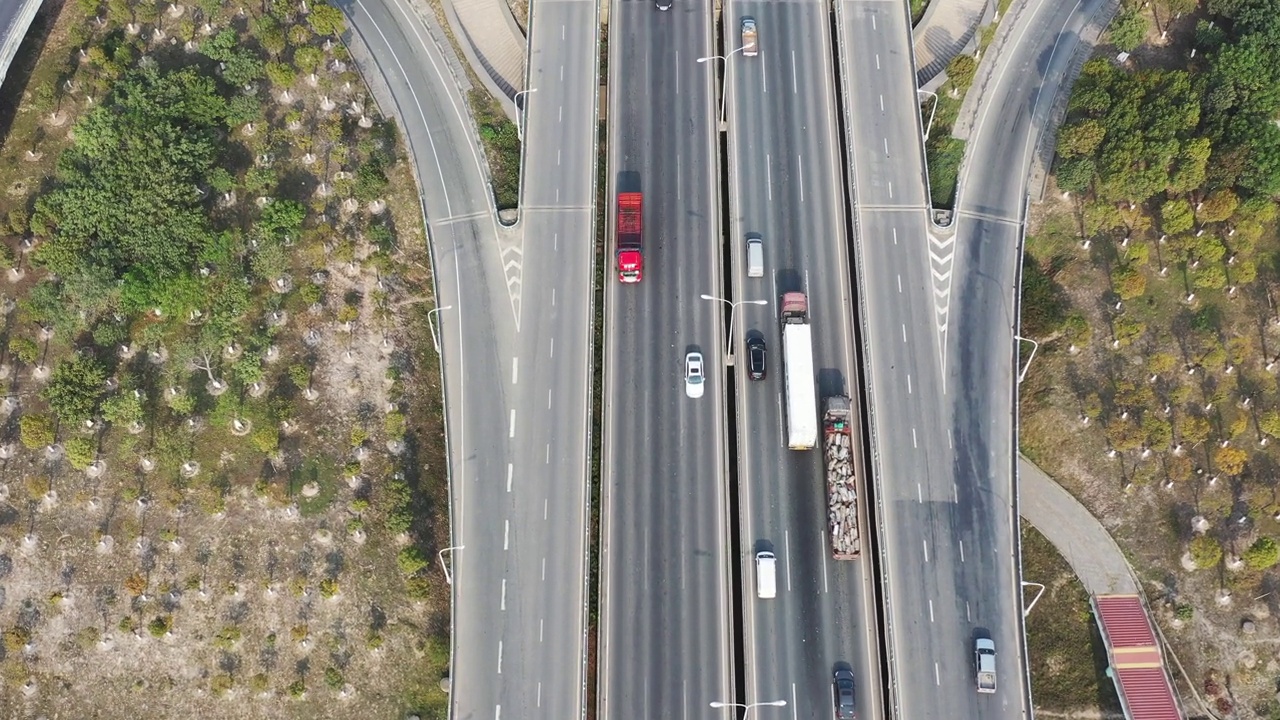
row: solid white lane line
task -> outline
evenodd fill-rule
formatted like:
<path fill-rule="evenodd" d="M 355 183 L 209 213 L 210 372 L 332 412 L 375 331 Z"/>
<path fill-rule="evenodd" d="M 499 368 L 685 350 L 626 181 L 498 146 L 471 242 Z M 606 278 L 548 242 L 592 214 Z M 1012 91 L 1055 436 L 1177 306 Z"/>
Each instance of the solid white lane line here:
<path fill-rule="evenodd" d="M 902 283 L 900 273 L 897 277 L 898 290 L 901 294 L 903 292 Z"/>
<path fill-rule="evenodd" d="M 829 593 L 827 567 L 827 559 L 825 555 L 826 549 L 828 547 L 826 538 L 825 527 L 823 527 L 821 531 L 821 535 L 823 554 L 822 570 L 823 586 L 823 593 Z"/>
<path fill-rule="evenodd" d="M 552 404 L 552 393 L 551 389 L 548 389 L 548 399 L 547 408 L 551 410 Z M 548 447 L 548 453 L 549 451 L 549 445 Z"/>
<path fill-rule="evenodd" d="M 550 338 L 550 346 L 549 357 L 554 357 L 554 342 L 555 342 L 554 338 Z"/>
<path fill-rule="evenodd" d="M 889 155 L 889 150 L 887 142 L 887 138 L 884 138 L 883 141 L 884 151 L 887 158 Z"/>
<path fill-rule="evenodd" d="M 935 662 L 935 683 L 940 686 L 940 680 L 939 667 L 937 662 Z"/>
<path fill-rule="evenodd" d="M 541 692 L 541 682 L 537 682 L 537 693 L 536 706 L 540 708 Z"/>
<path fill-rule="evenodd" d="M 513 438 L 515 433 L 515 428 L 516 412 L 514 408 L 510 412 L 509 434 L 509 438 Z"/>
<path fill-rule="evenodd" d="M 797 175 L 799 183 L 800 202 L 804 203 L 804 183 L 803 170 L 802 157 L 798 155 L 797 157 L 798 165 L 798 170 Z"/>
<path fill-rule="evenodd" d="M 880 59 L 878 52 L 875 57 L 876 67 L 877 70 L 881 69 L 880 60 Z"/>
<path fill-rule="evenodd" d="M 766 152 L 766 186 L 768 199 L 772 201 L 771 180 L 770 155 Z"/>
<path fill-rule="evenodd" d="M 914 426 L 912 429 L 913 448 L 918 449 L 918 445 L 917 438 L 916 429 Z"/>
<path fill-rule="evenodd" d="M 930 619 L 931 623 L 935 621 L 934 611 L 933 606 L 932 599 L 929 599 L 928 602 Z"/>
<path fill-rule="evenodd" d="M 954 448 L 952 435 L 952 431 L 950 428 L 947 429 L 948 443 L 949 448 Z"/>
<path fill-rule="evenodd" d="M 873 13 L 870 17 L 872 22 L 873 30 L 877 29 L 876 21 L 876 17 Z"/>
<path fill-rule="evenodd" d="M 566 25 L 562 25 L 562 40 L 565 40 L 567 36 L 566 35 Z"/>
<path fill-rule="evenodd" d="M 518 384 L 518 357 L 514 357 L 512 364 L 512 381 L 511 381 L 513 385 Z"/>
<path fill-rule="evenodd" d="M 545 459 L 544 464 L 549 464 L 550 447 L 549 442 L 546 446 L 546 455 Z"/>
<path fill-rule="evenodd" d="M 560 66 L 560 81 L 563 82 L 564 78 L 564 65 Z"/>
<path fill-rule="evenodd" d="M 922 541 L 924 552 L 924 560 L 926 563 L 929 562 L 929 551 L 927 539 L 922 539 Z"/>
<path fill-rule="evenodd" d="M 906 343 L 907 341 L 907 335 L 905 329 L 905 324 L 902 324 L 902 332 L 903 342 Z"/>
<path fill-rule="evenodd" d="M 970 603 L 966 600 L 966 619 L 971 622 L 971 612 Z"/>
<path fill-rule="evenodd" d="M 539 643 L 543 643 L 544 633 L 544 619 L 540 618 L 539 623 Z"/>
<path fill-rule="evenodd" d="M 883 112 L 885 111 L 884 98 L 882 94 L 879 97 L 881 111 Z"/>
<path fill-rule="evenodd" d="M 558 250 L 558 233 L 553 233 L 553 250 Z"/>
<path fill-rule="evenodd" d="M 908 393 L 912 395 L 912 385 L 911 376 L 909 373 L 907 376 L 907 385 Z"/>
<path fill-rule="evenodd" d="M 548 519 L 549 503 L 549 499 L 544 498 L 544 521 Z"/>
<path fill-rule="evenodd" d="M 888 191 L 889 198 L 892 199 L 893 197 L 893 185 L 891 181 L 887 183 Z"/>
<path fill-rule="evenodd" d="M 921 483 L 917 482 L 917 488 L 918 502 L 922 504 L 923 502 L 922 491 L 922 487 Z"/>
<path fill-rule="evenodd" d="M 789 531 L 784 531 L 784 551 L 786 571 L 787 587 L 789 593 L 791 590 L 791 575 L 790 570 L 791 564 L 790 560 L 789 537 Z"/>
<path fill-rule="evenodd" d="M 557 148 L 557 166 L 561 166 L 561 150 Z M 886 142 L 886 149 L 887 147 L 887 140 Z"/>
<path fill-rule="evenodd" d="M 559 123 L 563 124 L 563 106 L 561 105 L 558 112 L 559 116 L 558 119 Z"/>
<path fill-rule="evenodd" d="M 959 543 L 959 547 L 960 559 L 962 563 L 965 561 L 964 554 L 964 547 L 962 539 Z"/>
<path fill-rule="evenodd" d="M 541 563 L 541 577 L 542 581 L 545 581 L 546 574 L 546 559 L 547 558 L 543 557 Z"/>
<path fill-rule="evenodd" d="M 791 50 L 792 62 L 793 94 L 798 94 L 797 71 L 796 55 L 794 49 L 792 52 Z"/>
<path fill-rule="evenodd" d="M 500 720 L 501 714 L 501 704 L 495 706 L 495 720 Z"/>
<path fill-rule="evenodd" d="M 503 642 L 500 640 L 498 643 L 498 665 L 497 674 L 502 674 L 503 647 Z"/>
<path fill-rule="evenodd" d="M 513 473 L 514 471 L 513 464 L 509 463 L 508 466 L 507 485 L 506 489 L 509 494 L 512 488 Z"/>
<path fill-rule="evenodd" d="M 504 578 L 501 582 L 501 591 L 500 610 L 505 612 L 506 585 L 506 579 Z"/>
<path fill-rule="evenodd" d="M 797 700 L 796 683 L 791 683 L 792 698 L 793 716 L 793 720 L 798 720 L 798 705 Z"/>
<path fill-rule="evenodd" d="M 504 551 L 509 550 L 509 535 L 510 525 L 509 520 L 504 520 Z"/>
<path fill-rule="evenodd" d="M 552 289 L 551 300 L 551 305 L 554 307 L 556 303 L 556 289 L 554 288 Z"/>
<path fill-rule="evenodd" d="M 893 241 L 896 246 L 898 244 L 898 240 L 896 227 L 892 229 L 892 231 Z"/>

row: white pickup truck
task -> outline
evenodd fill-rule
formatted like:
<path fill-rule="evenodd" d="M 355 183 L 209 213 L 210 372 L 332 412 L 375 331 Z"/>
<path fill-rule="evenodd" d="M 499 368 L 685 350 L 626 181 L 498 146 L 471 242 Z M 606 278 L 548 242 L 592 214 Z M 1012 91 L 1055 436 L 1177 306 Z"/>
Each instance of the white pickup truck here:
<path fill-rule="evenodd" d="M 758 55 L 758 51 L 756 21 L 753 17 L 746 16 L 741 19 L 740 28 L 741 34 L 742 52 L 744 56 L 754 56 Z"/>
<path fill-rule="evenodd" d="M 976 638 L 974 647 L 977 691 L 981 693 L 996 693 L 996 655 L 994 641 L 988 638 Z"/>

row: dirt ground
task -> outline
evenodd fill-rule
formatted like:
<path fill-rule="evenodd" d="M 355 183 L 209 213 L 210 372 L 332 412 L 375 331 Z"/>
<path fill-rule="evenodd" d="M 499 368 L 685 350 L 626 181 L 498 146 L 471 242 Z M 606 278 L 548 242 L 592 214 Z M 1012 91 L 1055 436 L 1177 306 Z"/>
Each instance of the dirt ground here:
<path fill-rule="evenodd" d="M 266 362 L 267 384 L 274 387 L 306 356 L 315 356 L 314 400 L 299 399 L 282 429 L 279 450 L 266 458 L 248 444 L 250 428 L 235 429 L 219 408 L 194 416 L 184 430 L 149 427 L 136 435 L 113 428 L 99 436 L 102 473 L 76 471 L 63 459 L 16 444 L 17 413 L 4 410 L 0 486 L 0 718 L 76 717 L 394 718 L 411 709 L 441 718 L 446 696 L 437 688 L 448 662 L 448 590 L 435 564 L 409 592 L 396 557 L 414 538 L 385 530 L 392 476 L 403 471 L 422 515 L 414 524 L 414 537 L 428 549 L 447 536 L 447 523 L 433 520 L 446 507 L 439 373 L 423 321 L 431 291 L 414 180 L 403 160 L 392 168 L 387 208 L 348 207 L 350 213 L 388 212 L 396 219 L 396 251 L 380 257 L 359 237 L 352 244 L 299 241 L 292 276 L 301 283 L 318 270 L 326 273 L 322 300 L 311 307 L 289 296 L 273 340 L 279 354 Z M 31 111 L 29 90 L 12 120 L 0 158 L 1 211 L 25 198 L 48 174 L 83 103 L 73 93 L 57 123 Z M 78 16 L 73 3 L 62 9 L 45 48 L 62 48 Z M 29 88 L 49 80 L 45 54 L 25 54 Z M 290 106 L 315 113 L 322 93 L 302 83 Z M 407 449 L 391 440 L 388 418 L 393 411 L 408 416 Z M 24 278 L 0 286 L 5 297 L 19 297 L 39 273 L 29 270 Z M 363 99 L 358 87 L 334 93 L 340 109 Z M 31 333 L 8 313 L 0 346 L 15 333 Z M 33 385 L 32 369 L 11 365 L 13 382 Z M 146 371 L 149 392 L 159 392 L 163 364 Z M 66 352 L 68 338 L 52 338 L 49 353 Z M 348 304 L 355 308 L 354 321 L 336 319 Z"/>

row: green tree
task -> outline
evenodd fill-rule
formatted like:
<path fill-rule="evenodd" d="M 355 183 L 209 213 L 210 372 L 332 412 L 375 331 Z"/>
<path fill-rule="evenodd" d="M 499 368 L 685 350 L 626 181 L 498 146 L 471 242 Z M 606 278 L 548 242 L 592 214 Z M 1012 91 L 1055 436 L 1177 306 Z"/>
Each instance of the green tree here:
<path fill-rule="evenodd" d="M 1212 191 L 1202 202 L 1196 212 L 1196 218 L 1205 223 L 1226 221 L 1233 216 L 1239 204 L 1239 198 L 1235 193 L 1228 189 Z"/>
<path fill-rule="evenodd" d="M 1146 291 L 1146 275 L 1131 263 L 1123 263 L 1116 266 L 1112 272 L 1112 282 L 1115 289 L 1122 300 L 1128 301 L 1142 296 Z"/>
<path fill-rule="evenodd" d="M 92 417 L 105 390 L 106 371 L 93 357 L 83 353 L 77 353 L 55 367 L 48 384 L 41 394 L 58 417 L 65 423 L 80 423 Z"/>
<path fill-rule="evenodd" d="M 274 62 L 266 64 L 265 71 L 266 75 L 272 84 L 279 88 L 286 89 L 293 85 L 296 80 L 297 72 L 293 66 L 284 63 Z"/>
<path fill-rule="evenodd" d="M 1276 565 L 1280 560 L 1280 547 L 1272 537 L 1260 537 L 1243 553 L 1242 559 L 1249 568 L 1256 570 L 1266 570 Z"/>
<path fill-rule="evenodd" d="M 1220 543 L 1214 538 L 1208 535 L 1198 535 L 1191 541 L 1189 551 L 1196 568 L 1207 569 L 1215 567 L 1221 562 L 1223 555 L 1223 550 Z"/>
<path fill-rule="evenodd" d="M 428 561 L 417 547 L 411 546 L 405 548 L 400 551 L 397 557 L 398 565 L 403 575 L 408 576 L 414 576 L 428 565 Z"/>
<path fill-rule="evenodd" d="M 307 17 L 307 22 L 317 35 L 324 36 L 339 36 L 345 31 L 345 18 L 340 10 L 328 4 L 316 3 Z"/>
<path fill-rule="evenodd" d="M 1194 225 L 1194 213 L 1191 205 L 1185 198 L 1176 198 L 1166 201 L 1161 207 L 1161 230 L 1170 235 L 1176 235 L 1190 230 Z"/>
<path fill-rule="evenodd" d="M 1057 152 L 1062 158 L 1067 159 L 1078 156 L 1092 156 L 1101 144 L 1107 132 L 1099 120 L 1091 118 L 1085 118 L 1078 121 L 1066 124 L 1059 131 L 1057 143 Z"/>
<path fill-rule="evenodd" d="M 26 447 L 33 450 L 42 448 L 54 444 L 55 436 L 53 422 L 48 415 L 23 415 L 19 421 L 21 442 Z"/>
<path fill-rule="evenodd" d="M 948 80 L 961 92 L 967 90 L 971 85 L 975 77 L 978 65 L 977 61 L 972 55 L 962 54 L 958 55 L 947 65 L 946 72 Z"/>
<path fill-rule="evenodd" d="M 9 338 L 8 345 L 8 349 L 11 356 L 24 364 L 30 365 L 36 361 L 39 357 L 39 347 L 36 342 L 28 338 L 14 335 Z"/>
<path fill-rule="evenodd" d="M 144 415 L 144 409 L 141 398 L 131 390 L 123 390 L 117 394 L 110 397 L 103 401 L 102 406 L 103 417 L 109 422 L 120 425 L 128 425 L 141 421 Z"/>
<path fill-rule="evenodd" d="M 265 72 L 265 67 L 262 61 L 249 50 L 238 49 L 223 61 L 223 79 L 229 84 L 235 87 L 245 87 L 263 77 Z"/>
<path fill-rule="evenodd" d="M 84 470 L 94 461 L 96 453 L 92 440 L 85 437 L 72 437 L 67 440 L 64 445 L 67 458 L 72 467 L 78 470 Z"/>
<path fill-rule="evenodd" d="M 316 71 L 324 61 L 324 55 L 322 51 L 317 48 L 309 46 L 299 47 L 295 52 L 294 57 L 294 63 L 301 72 L 308 74 Z"/>
<path fill-rule="evenodd" d="M 1141 425 L 1145 438 L 1146 445 L 1151 448 L 1164 448 L 1170 445 L 1172 438 L 1172 428 L 1169 422 L 1154 412 L 1145 412 L 1142 418 Z"/>
<path fill-rule="evenodd" d="M 1207 419 L 1198 415 L 1190 415 L 1185 417 L 1179 429 L 1179 435 L 1184 442 L 1194 445 L 1201 443 L 1207 440 L 1212 430 L 1211 426 Z"/>
<path fill-rule="evenodd" d="M 1148 18 L 1137 7 L 1126 7 L 1115 16 L 1108 30 L 1113 44 L 1120 50 L 1126 52 L 1131 52 L 1141 45 L 1146 35 L 1148 28 Z"/>

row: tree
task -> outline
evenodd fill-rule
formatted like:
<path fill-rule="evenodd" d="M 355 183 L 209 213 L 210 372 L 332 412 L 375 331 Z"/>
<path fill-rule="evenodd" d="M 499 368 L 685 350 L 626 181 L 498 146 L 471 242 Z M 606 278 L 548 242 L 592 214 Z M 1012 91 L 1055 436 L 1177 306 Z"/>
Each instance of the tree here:
<path fill-rule="evenodd" d="M 1280 560 L 1280 547 L 1272 537 L 1260 537 L 1243 553 L 1242 559 L 1249 568 L 1256 570 L 1266 570 L 1276 565 Z"/>
<path fill-rule="evenodd" d="M 1161 230 L 1170 235 L 1176 235 L 1190 230 L 1194 225 L 1194 212 L 1189 202 L 1183 198 L 1175 198 L 1165 202 L 1161 207 Z"/>
<path fill-rule="evenodd" d="M 1132 52 L 1144 41 L 1148 28 L 1148 19 L 1137 7 L 1128 7 L 1121 10 L 1112 21 L 1109 30 L 1112 43 L 1120 50 L 1126 52 Z"/>
<path fill-rule="evenodd" d="M 1229 476 L 1237 476 L 1242 473 L 1248 460 L 1248 454 L 1243 450 L 1234 446 L 1221 447 L 1215 452 L 1214 459 L 1219 470 Z"/>
<path fill-rule="evenodd" d="M 345 18 L 340 10 L 328 4 L 317 2 L 312 8 L 307 18 L 307 22 L 316 34 L 322 36 L 339 36 L 345 31 Z"/>
<path fill-rule="evenodd" d="M 294 58 L 294 63 L 299 70 L 304 73 L 309 74 L 313 72 L 320 67 L 324 60 L 323 52 L 316 48 L 309 46 L 304 46 L 299 48 L 295 51 Z"/>
<path fill-rule="evenodd" d="M 1057 142 L 1057 153 L 1065 159 L 1080 156 L 1092 156 L 1096 151 L 1106 136 L 1106 131 L 1100 121 L 1091 118 L 1084 119 L 1064 125 L 1059 132 Z"/>
<path fill-rule="evenodd" d="M 1221 222 L 1231 218 L 1239 204 L 1239 197 L 1228 188 L 1211 192 L 1202 202 L 1200 206 L 1195 212 L 1197 219 L 1204 223 L 1215 222 Z"/>
<path fill-rule="evenodd" d="M 1123 263 L 1116 266 L 1112 273 L 1112 283 L 1121 299 L 1126 301 L 1141 297 L 1146 291 L 1146 275 L 1130 263 Z"/>
<path fill-rule="evenodd" d="M 947 77 L 954 86 L 962 92 L 970 87 L 976 74 L 978 63 L 973 56 L 961 53 L 954 58 L 947 66 L 946 71 Z"/>
<path fill-rule="evenodd" d="M 28 365 L 34 363 L 39 357 L 39 347 L 36 342 L 29 338 L 13 335 L 8 342 L 8 349 L 10 354 L 20 362 Z"/>
<path fill-rule="evenodd" d="M 397 559 L 399 567 L 403 575 L 408 576 L 412 576 L 416 574 L 429 564 L 427 560 L 422 553 L 417 547 L 411 546 L 405 548 L 399 552 Z"/>
<path fill-rule="evenodd" d="M 1207 440 L 1212 430 L 1211 426 L 1207 419 L 1198 415 L 1189 415 L 1183 421 L 1179 429 L 1179 434 L 1182 441 L 1190 443 L 1194 445 L 1201 443 Z"/>
<path fill-rule="evenodd" d="M 1093 180 L 1096 168 L 1095 161 L 1089 157 L 1076 157 L 1068 159 L 1059 159 L 1055 168 L 1057 183 L 1060 188 L 1068 191 L 1080 193 L 1086 191 Z"/>
<path fill-rule="evenodd" d="M 1221 544 L 1213 537 L 1206 535 L 1200 535 L 1191 540 L 1189 551 L 1196 567 L 1200 569 L 1206 569 L 1215 567 L 1221 562 L 1223 554 Z"/>
<path fill-rule="evenodd" d="M 141 398 L 133 390 L 124 390 L 119 393 L 105 400 L 102 405 L 103 418 L 114 424 L 129 425 L 141 421 L 144 415 L 144 410 Z"/>
<path fill-rule="evenodd" d="M 65 423 L 80 423 L 92 417 L 105 390 L 106 371 L 92 356 L 78 352 L 55 367 L 48 384 L 41 394 L 58 417 Z"/>
<path fill-rule="evenodd" d="M 265 72 L 267 77 L 273 85 L 279 88 L 286 89 L 293 85 L 296 80 L 297 72 L 293 66 L 284 63 L 272 62 L 265 65 Z"/>
<path fill-rule="evenodd" d="M 94 460 L 96 452 L 92 440 L 85 437 L 74 437 L 66 440 L 65 447 L 66 457 L 73 468 L 80 470 L 87 468 Z"/>
<path fill-rule="evenodd" d="M 52 419 L 46 415 L 25 415 L 20 418 L 20 440 L 25 447 L 33 450 L 43 448 L 53 444 L 55 439 Z"/>

